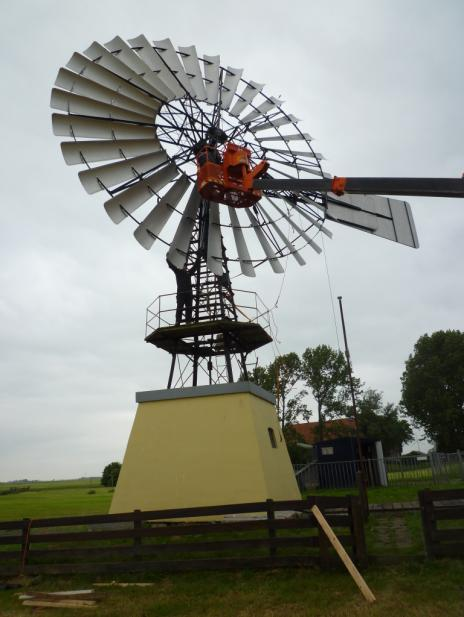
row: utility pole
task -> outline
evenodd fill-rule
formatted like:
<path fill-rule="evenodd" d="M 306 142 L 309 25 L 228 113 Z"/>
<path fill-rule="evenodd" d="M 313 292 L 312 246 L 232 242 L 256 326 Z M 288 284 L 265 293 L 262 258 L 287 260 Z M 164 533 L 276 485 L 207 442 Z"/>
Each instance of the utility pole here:
<path fill-rule="evenodd" d="M 345 348 L 345 352 L 349 382 L 351 394 L 353 414 L 355 422 L 355 431 L 357 444 L 358 456 L 360 463 L 360 476 L 359 480 L 362 485 L 362 489 L 361 498 L 363 502 L 363 508 L 366 519 L 368 515 L 367 492 L 367 480 L 365 471 L 364 459 L 361 442 L 355 394 L 352 370 L 351 360 L 348 346 L 346 330 L 342 302 L 342 296 L 338 296 L 342 325 Z"/>

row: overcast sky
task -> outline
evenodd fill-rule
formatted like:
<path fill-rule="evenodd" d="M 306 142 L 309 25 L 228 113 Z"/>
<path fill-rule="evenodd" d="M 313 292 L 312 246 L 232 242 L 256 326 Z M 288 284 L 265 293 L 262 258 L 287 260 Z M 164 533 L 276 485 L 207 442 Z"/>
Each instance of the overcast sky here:
<path fill-rule="evenodd" d="M 264 3 L 177 0 L 173 2 L 131 0 L 63 2 L 42 1 L 3 2 L 0 64 L 2 79 L 1 215 L 0 326 L 0 480 L 60 478 L 99 475 L 107 462 L 122 459 L 135 411 L 135 391 L 165 388 L 170 357 L 143 342 L 146 307 L 156 295 L 173 291 L 173 276 L 166 268 L 162 246 L 146 252 L 134 240 L 128 227 L 112 225 L 98 199 L 90 199 L 81 187 L 74 168 L 66 167 L 51 129 L 49 97 L 57 73 L 75 51 L 82 51 L 94 40 L 105 43 L 117 34 L 127 39 L 144 33 L 149 40 L 170 37 L 175 46 L 195 44 L 200 54 L 221 54 L 221 64 L 245 68 L 244 76 L 266 84 L 266 93 L 284 98 L 286 111 L 301 118 L 300 127 L 315 137 L 315 149 L 326 155 L 325 170 L 336 175 L 434 176 L 459 177 L 464 169 L 463 2 L 418 0 L 294 2 L 268 1 Z M 343 296 L 354 370 L 368 386 L 383 391 L 387 401 L 399 402 L 403 365 L 419 336 L 440 329 L 463 329 L 463 200 L 410 198 L 421 246 L 417 251 L 334 224 L 330 228 L 335 237 L 325 244 L 333 294 Z M 297 352 L 322 343 L 338 346 L 324 260 L 308 249 L 304 269 L 290 260 L 275 315 L 279 353 Z M 257 290 L 270 308 L 275 304 L 282 278 L 261 268 L 254 282 L 239 278 L 237 287 Z M 260 363 L 271 362 L 273 350 L 270 345 L 259 353 Z"/>

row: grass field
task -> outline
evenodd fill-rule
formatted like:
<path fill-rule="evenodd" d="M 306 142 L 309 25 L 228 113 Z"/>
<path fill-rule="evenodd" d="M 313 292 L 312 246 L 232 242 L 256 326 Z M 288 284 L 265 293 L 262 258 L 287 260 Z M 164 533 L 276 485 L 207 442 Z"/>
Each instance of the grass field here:
<path fill-rule="evenodd" d="M 136 580 L 154 581 L 154 586 L 143 588 L 107 588 L 98 592 L 102 600 L 93 614 L 104 617 L 327 617 L 451 617 L 462 617 L 464 613 L 463 581 L 464 577 L 464 561 L 445 561 L 420 563 L 387 568 L 372 567 L 364 575 L 377 600 L 372 606 L 366 603 L 347 573 L 342 570 L 324 573 L 316 569 L 277 570 L 261 572 L 247 571 L 226 573 L 214 572 L 138 577 L 122 576 L 117 580 L 125 581 Z M 31 589 L 46 591 L 89 588 L 96 579 L 87 577 L 41 579 Z M 32 609 L 22 607 L 12 591 L 0 591 L 0 617 L 22 617 L 34 614 Z M 70 609 L 40 609 L 40 615 L 72 615 Z"/>
<path fill-rule="evenodd" d="M 111 502 L 112 494 L 112 489 L 100 486 L 100 479 L 80 479 L 78 480 L 64 480 L 18 484 L 0 483 L 0 493 L 9 488 L 29 488 L 24 492 L 5 494 L 0 494 L 0 520 L 16 520 L 24 518 L 35 518 L 59 516 L 107 513 Z M 385 503 L 411 501 L 417 500 L 417 494 L 418 488 L 413 486 L 397 486 L 385 488 L 381 487 L 368 488 L 369 503 Z M 337 495 L 356 494 L 356 489 L 326 489 L 311 491 L 311 494 L 328 495 Z M 450 484 L 438 485 L 431 485 L 431 488 L 464 488 L 464 482 Z"/>
<path fill-rule="evenodd" d="M 454 488 L 464 488 L 464 482 L 458 481 L 453 483 L 441 484 L 435 484 L 433 483 L 416 486 L 409 485 L 403 486 L 377 487 L 368 488 L 368 495 L 369 503 L 391 503 L 417 501 L 417 497 L 418 491 L 427 488 L 434 490 Z M 310 491 L 310 494 L 325 495 L 336 495 L 357 494 L 357 489 L 317 489 L 314 491 Z"/>
<path fill-rule="evenodd" d="M 379 558 L 400 557 L 410 560 L 402 565 L 391 567 L 370 566 L 364 576 L 379 601 L 373 605 L 367 605 L 344 569 L 323 573 L 319 569 L 225 572 L 206 572 L 169 575 L 116 575 L 104 578 L 75 576 L 39 578 L 31 589 L 45 591 L 89 588 L 95 580 L 152 581 L 154 585 L 148 588 L 110 588 L 101 591 L 101 602 L 94 614 L 104 617 L 256 617 L 392 617 L 464 617 L 464 560 L 425 561 L 419 513 L 405 513 L 395 516 L 383 514 L 371 515 L 365 530 L 369 554 Z M 0 520 L 107 512 L 112 496 L 111 489 L 101 487 L 98 480 L 76 480 L 25 484 L 31 488 L 24 492 L 0 495 Z M 370 503 L 409 501 L 417 498 L 417 487 L 369 488 Z M 22 607 L 13 591 L 0 591 L 0 617 L 25 617 L 33 614 L 33 609 Z M 42 615 L 68 615 L 71 609 L 40 609 Z M 347 494 L 349 490 L 322 490 L 317 494 Z M 20 484 L 0 485 L 0 490 Z"/>
<path fill-rule="evenodd" d="M 34 491 L 54 489 L 83 488 L 89 488 L 89 489 L 101 486 L 100 482 L 100 478 L 82 478 L 78 479 L 57 480 L 41 481 L 37 481 L 15 482 L 14 483 L 0 482 L 0 491 L 7 489 L 17 488 L 21 489 L 25 488 Z"/>
<path fill-rule="evenodd" d="M 387 475 L 389 482 L 404 481 L 408 480 L 417 481 L 433 481 L 433 476 L 431 468 L 423 468 L 425 469 L 398 471 L 389 471 Z"/>
<path fill-rule="evenodd" d="M 0 492 L 9 488 L 22 489 L 29 489 L 22 492 L 7 494 L 0 494 L 0 520 L 16 520 L 24 518 L 35 518 L 59 516 L 107 513 L 111 502 L 112 490 L 101 486 L 99 479 L 80 479 L 18 484 L 0 484 Z"/>
<path fill-rule="evenodd" d="M 429 466 L 424 468 L 410 469 L 411 470 L 405 469 L 394 471 L 388 471 L 387 475 L 390 482 L 434 482 L 434 475 L 432 470 Z M 463 477 L 461 465 L 448 465 L 446 468 L 446 475 L 450 481 L 459 481 Z"/>

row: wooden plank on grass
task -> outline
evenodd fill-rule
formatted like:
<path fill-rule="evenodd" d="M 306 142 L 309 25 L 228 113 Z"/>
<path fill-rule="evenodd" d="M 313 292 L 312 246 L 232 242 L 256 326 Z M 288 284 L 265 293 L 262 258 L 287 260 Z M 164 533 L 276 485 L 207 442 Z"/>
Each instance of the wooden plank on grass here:
<path fill-rule="evenodd" d="M 93 586 L 104 587 L 114 587 L 112 586 L 121 587 L 129 587 L 133 586 L 138 587 L 146 587 L 155 585 L 151 582 L 120 582 L 113 581 L 109 582 L 99 582 L 93 583 Z"/>
<path fill-rule="evenodd" d="M 316 505 L 311 509 L 314 515 L 344 564 L 363 595 L 368 602 L 374 602 L 376 599 L 374 595 L 357 569 L 347 553 L 327 522 L 319 509 Z"/>
<path fill-rule="evenodd" d="M 89 599 L 90 595 L 92 600 L 96 600 L 95 590 L 91 589 L 85 589 L 81 590 L 74 590 L 51 592 L 45 592 L 39 591 L 27 592 L 23 594 L 19 594 L 19 599 L 49 599 L 47 598 L 56 599 Z M 82 598 L 78 597 L 80 596 L 85 596 Z"/>
<path fill-rule="evenodd" d="M 34 594 L 26 594 L 28 593 L 19 595 L 19 600 L 33 600 L 43 602 L 50 602 L 54 604 L 58 604 L 61 602 L 82 602 L 91 605 L 95 604 L 96 600 L 95 598 L 91 598 L 88 596 L 76 596 L 71 595 L 61 596 L 55 596 L 51 594 L 42 593 Z"/>
<path fill-rule="evenodd" d="M 80 608 L 87 609 L 92 608 L 96 606 L 96 602 L 92 600 L 61 600 L 57 601 L 47 600 L 32 600 L 24 600 L 21 605 L 26 606 L 40 608 Z"/>

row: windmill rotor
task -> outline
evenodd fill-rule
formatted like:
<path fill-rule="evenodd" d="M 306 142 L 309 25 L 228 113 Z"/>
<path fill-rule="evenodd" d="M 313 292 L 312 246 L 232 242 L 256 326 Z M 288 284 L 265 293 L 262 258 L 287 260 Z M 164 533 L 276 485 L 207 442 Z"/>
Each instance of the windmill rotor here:
<path fill-rule="evenodd" d="M 217 275 L 223 274 L 222 257 L 218 249 L 223 239 L 229 248 L 228 261 L 237 263 L 245 276 L 254 276 L 256 267 L 267 261 L 277 274 L 283 271 L 281 260 L 290 254 L 301 266 L 306 262 L 300 251 L 307 245 L 320 252 L 315 236 L 321 233 L 331 236 L 325 226 L 326 221 L 342 224 L 416 248 L 419 244 L 408 202 L 376 194 L 464 197 L 464 179 L 398 178 L 333 178 L 320 167 L 324 157 L 313 149 L 311 136 L 299 128 L 297 118 L 284 110 L 282 100 L 264 93 L 264 84 L 243 78 L 243 69 L 222 66 L 218 55 L 198 55 L 195 46 L 175 48 L 169 39 L 151 42 L 141 35 L 126 42 L 118 36 L 103 45 L 95 42 L 82 53 L 74 53 L 66 66 L 59 71 L 51 97 L 51 106 L 62 113 L 53 114 L 53 128 L 56 135 L 72 138 L 60 144 L 67 165 L 83 165 L 78 177 L 88 193 L 106 192 L 105 210 L 116 225 L 128 218 L 136 222 L 135 238 L 147 250 L 159 239 L 169 246 L 169 258 L 180 268 L 185 264 L 200 200 L 206 196 L 211 212 L 208 234 L 208 267 Z M 247 152 L 249 169 L 256 169 L 264 160 L 270 171 L 253 178 L 244 191 L 221 180 L 221 188 L 208 177 L 209 193 L 196 186 L 199 175 L 198 154 L 201 148 L 215 149 L 220 161 L 226 158 L 229 143 Z"/>
<path fill-rule="evenodd" d="M 174 48 L 169 39 L 150 43 L 143 35 L 127 41 L 116 37 L 104 45 L 95 42 L 82 53 L 74 53 L 65 67 L 60 69 L 52 92 L 51 105 L 57 111 L 52 118 L 54 134 L 71 139 L 60 144 L 67 165 L 80 165 L 79 179 L 88 194 L 103 192 L 105 210 L 116 225 L 129 218 L 136 222 L 135 238 L 147 250 L 159 239 L 169 246 L 169 257 L 179 268 L 185 264 L 195 216 L 201 198 L 196 189 L 198 148 L 206 144 L 216 147 L 222 154 L 228 141 L 249 150 L 251 167 L 266 159 L 272 166 L 272 179 L 327 178 L 321 167 L 322 156 L 313 150 L 310 135 L 299 130 L 297 118 L 283 109 L 281 99 L 265 94 L 263 84 L 243 78 L 243 70 L 221 65 L 219 55 L 198 55 L 195 46 Z M 283 272 L 281 259 L 291 254 L 300 265 L 306 263 L 300 252 L 307 244 L 319 251 L 315 237 L 324 229 L 326 214 L 325 195 L 316 191 L 276 193 L 270 190 L 271 201 L 262 200 L 246 211 L 209 200 L 211 213 L 208 231 L 208 265 L 215 274 L 222 275 L 222 257 L 218 249 L 222 238 L 228 249 L 228 261 L 238 264 L 243 275 L 254 276 L 256 267 L 267 261 L 275 272 Z"/>

